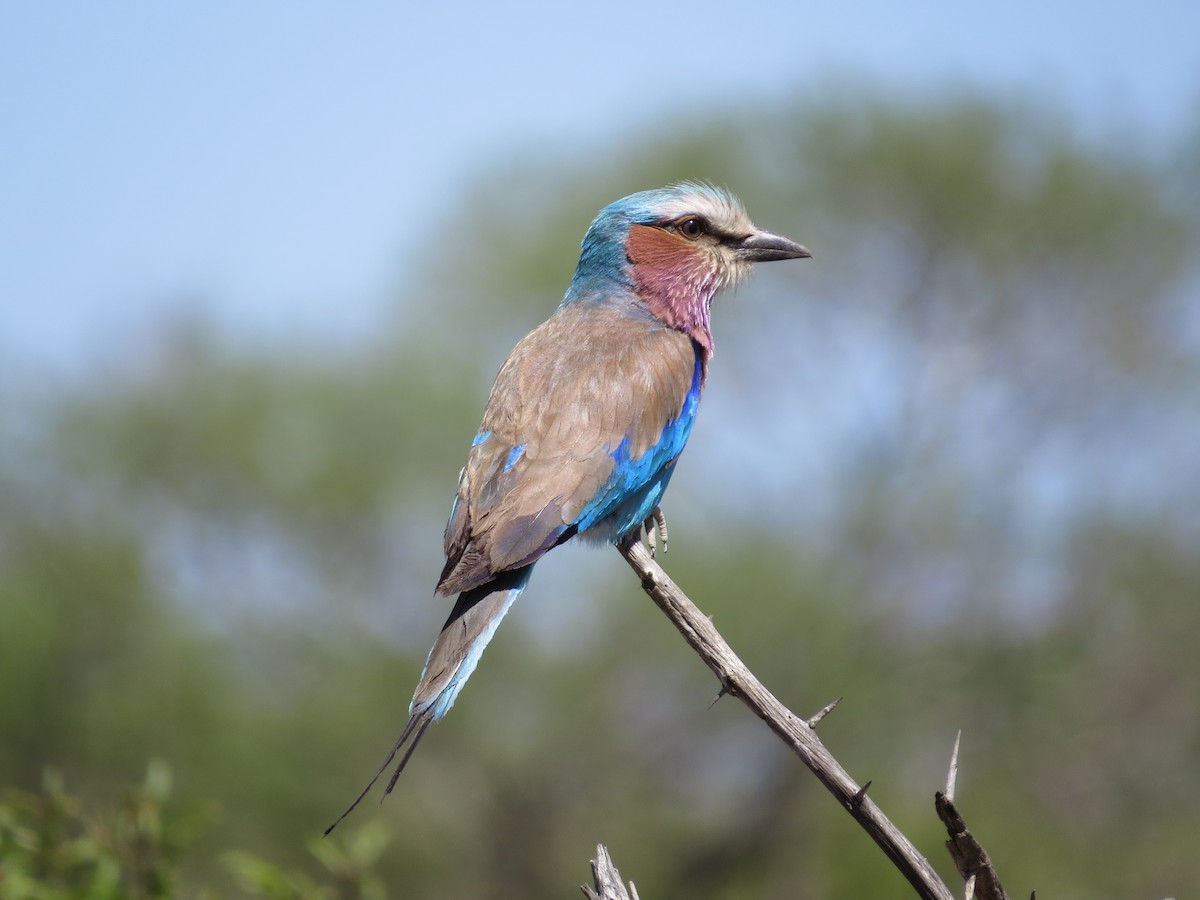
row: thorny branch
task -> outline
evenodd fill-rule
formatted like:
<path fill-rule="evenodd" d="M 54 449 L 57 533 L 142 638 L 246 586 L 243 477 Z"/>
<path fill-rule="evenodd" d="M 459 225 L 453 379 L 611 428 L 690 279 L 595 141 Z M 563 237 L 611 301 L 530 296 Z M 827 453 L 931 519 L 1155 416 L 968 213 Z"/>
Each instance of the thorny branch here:
<path fill-rule="evenodd" d="M 966 886 L 966 900 L 1010 900 L 999 882 L 999 878 L 985 850 L 969 830 L 954 804 L 958 769 L 958 763 L 961 735 L 961 730 L 955 740 L 944 790 L 935 794 L 935 807 L 939 818 L 946 827 L 949 837 L 946 846 Z"/>
<path fill-rule="evenodd" d="M 618 548 L 641 581 L 642 587 L 721 682 L 721 693 L 737 697 L 786 743 L 878 845 L 923 899 L 930 900 L 956 900 L 952 893 L 925 858 L 867 795 L 871 781 L 859 786 L 818 739 L 814 728 L 836 703 L 831 704 L 806 720 L 793 714 L 764 687 L 727 644 L 713 624 L 661 568 L 641 540 L 633 536 Z M 944 807 L 953 812 L 959 831 L 943 816 L 952 838 L 948 845 L 962 876 L 973 883 L 976 896 L 1007 900 L 985 853 L 970 834 L 950 801 L 939 791 L 937 807 L 940 816 Z M 962 851 L 957 850 L 956 833 L 966 836 Z M 947 781 L 948 793 L 953 796 L 953 776 Z M 994 885 L 997 892 L 985 893 L 985 886 Z M 957 769 L 957 745 L 951 773 Z M 606 851 L 601 857 L 612 865 Z M 978 848 L 978 855 L 972 855 L 971 847 Z"/>

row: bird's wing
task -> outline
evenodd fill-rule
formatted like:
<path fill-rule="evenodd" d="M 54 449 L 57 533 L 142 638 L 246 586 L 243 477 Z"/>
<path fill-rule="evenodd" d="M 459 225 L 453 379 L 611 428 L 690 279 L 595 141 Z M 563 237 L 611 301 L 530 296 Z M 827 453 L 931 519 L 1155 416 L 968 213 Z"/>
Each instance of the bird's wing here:
<path fill-rule="evenodd" d="M 578 302 L 564 307 L 520 342 L 501 369 L 491 393 L 484 418 L 459 481 L 458 491 L 445 534 L 446 565 L 437 589 L 447 595 L 477 587 L 500 573 L 530 564 L 550 548 L 596 522 L 655 477 L 682 450 L 700 389 L 696 348 L 687 334 L 665 327 L 638 308 Z"/>

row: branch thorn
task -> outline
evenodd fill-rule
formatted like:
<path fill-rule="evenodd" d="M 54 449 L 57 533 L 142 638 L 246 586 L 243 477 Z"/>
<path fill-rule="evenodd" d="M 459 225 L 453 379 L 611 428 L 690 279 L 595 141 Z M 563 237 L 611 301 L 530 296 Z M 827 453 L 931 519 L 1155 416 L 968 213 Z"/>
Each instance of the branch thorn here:
<path fill-rule="evenodd" d="M 957 733 L 948 770 L 944 794 L 947 799 L 952 803 L 954 802 L 957 775 L 958 773 L 958 764 L 961 736 L 961 728 Z"/>
<path fill-rule="evenodd" d="M 839 705 L 843 698 L 839 697 L 825 706 L 805 721 L 810 729 L 815 729 L 822 720 Z"/>
<path fill-rule="evenodd" d="M 851 801 L 851 809 L 856 810 L 861 806 L 866 796 L 868 791 L 872 784 L 872 780 L 868 780 L 854 795 Z"/>

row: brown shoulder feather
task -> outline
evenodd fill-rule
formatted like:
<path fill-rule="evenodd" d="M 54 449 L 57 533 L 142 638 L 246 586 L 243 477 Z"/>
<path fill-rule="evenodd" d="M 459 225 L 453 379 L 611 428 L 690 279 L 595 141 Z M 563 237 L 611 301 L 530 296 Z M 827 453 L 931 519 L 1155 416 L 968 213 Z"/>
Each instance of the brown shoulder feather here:
<path fill-rule="evenodd" d="M 566 306 L 519 342 L 497 375 L 480 428 L 487 438 L 474 445 L 460 476 L 457 498 L 445 535 L 446 566 L 436 590 L 448 595 L 482 585 L 499 573 L 530 564 L 556 544 L 572 536 L 578 516 L 614 471 L 613 451 L 627 437 L 631 459 L 641 456 L 658 441 L 665 426 L 679 414 L 694 377 L 696 352 L 690 336 L 658 322 L 638 308 L 580 303 Z"/>

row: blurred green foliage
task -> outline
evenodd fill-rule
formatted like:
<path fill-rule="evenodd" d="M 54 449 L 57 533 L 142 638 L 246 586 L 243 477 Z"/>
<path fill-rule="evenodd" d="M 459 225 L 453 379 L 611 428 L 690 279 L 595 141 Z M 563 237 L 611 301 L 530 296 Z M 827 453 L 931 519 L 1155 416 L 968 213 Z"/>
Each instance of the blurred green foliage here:
<path fill-rule="evenodd" d="M 122 803 L 102 815 L 90 816 L 82 811 L 79 799 L 66 793 L 61 777 L 51 771 L 46 774 L 41 794 L 14 792 L 11 800 L 0 805 L 0 891 L 6 898 L 143 898 L 172 896 L 174 885 L 173 864 L 178 848 L 173 829 L 162 820 L 161 805 L 169 791 L 170 774 L 163 765 L 151 765 L 143 786 L 129 794 Z"/>
<path fill-rule="evenodd" d="M 82 383 L 0 396 L 0 777 L 13 789 L 0 812 L 0 887 L 16 896 L 559 897 L 574 891 L 599 840 L 646 897 L 905 897 L 908 886 L 762 725 L 729 700 L 707 709 L 717 686 L 644 598 L 616 555 L 563 548 L 544 562 L 452 714 L 431 732 L 387 804 L 365 804 L 326 842 L 316 837 L 349 800 L 392 741 L 445 605 L 430 598 L 451 490 L 495 370 L 514 341 L 551 311 L 570 276 L 579 239 L 596 208 L 631 191 L 691 176 L 730 185 L 760 224 L 806 242 L 814 260 L 767 270 L 716 311 L 717 354 L 704 411 L 667 501 L 673 540 L 665 564 L 767 684 L 799 714 L 846 697 L 821 730 L 829 746 L 953 884 L 932 806 L 957 729 L 964 729 L 959 804 L 1013 892 L 1080 898 L 1182 894 L 1200 831 L 1200 561 L 1194 498 L 1200 495 L 1200 326 L 1195 318 L 1197 207 L 1200 141 L 1151 153 L 1098 148 L 1057 109 L 976 94 L 917 99 L 862 90 L 675 123 L 585 159 L 498 163 L 430 231 L 471 236 L 411 262 L 394 319 L 361 347 L 242 347 L 196 322 L 164 328 L 158 345 L 119 348 Z M 169 763 L 186 842 L 161 812 L 167 779 L 161 766 L 130 796 L 149 758 Z"/>
<path fill-rule="evenodd" d="M 108 809 L 88 811 L 80 799 L 68 793 L 59 774 L 47 771 L 40 793 L 13 791 L 0 806 L 0 895 L 9 900 L 55 900 L 78 897 L 108 900 L 171 897 L 179 895 L 178 858 L 205 823 L 196 817 L 167 819 L 167 803 L 171 790 L 171 770 L 161 762 L 151 762 L 144 783 Z M 243 851 L 232 851 L 221 857 L 223 866 L 246 896 L 295 900 L 369 900 L 388 896 L 372 869 L 390 840 L 381 823 L 369 823 L 344 842 L 313 840 L 308 848 L 323 870 L 320 883 L 302 872 L 290 871 Z M 215 890 L 187 891 L 188 896 L 221 896 Z"/>

